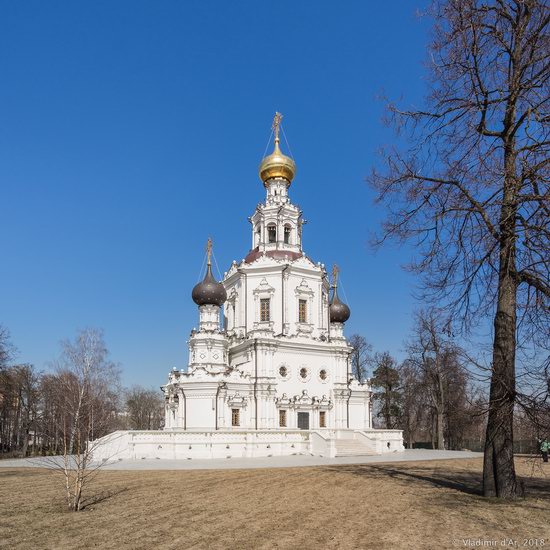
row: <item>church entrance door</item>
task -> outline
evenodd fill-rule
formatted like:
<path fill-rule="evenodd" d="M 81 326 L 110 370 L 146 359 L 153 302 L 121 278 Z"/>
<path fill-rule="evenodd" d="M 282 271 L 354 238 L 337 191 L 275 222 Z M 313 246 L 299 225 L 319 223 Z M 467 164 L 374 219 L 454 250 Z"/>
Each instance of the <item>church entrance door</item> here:
<path fill-rule="evenodd" d="M 298 429 L 309 430 L 309 413 L 305 412 L 297 412 Z"/>

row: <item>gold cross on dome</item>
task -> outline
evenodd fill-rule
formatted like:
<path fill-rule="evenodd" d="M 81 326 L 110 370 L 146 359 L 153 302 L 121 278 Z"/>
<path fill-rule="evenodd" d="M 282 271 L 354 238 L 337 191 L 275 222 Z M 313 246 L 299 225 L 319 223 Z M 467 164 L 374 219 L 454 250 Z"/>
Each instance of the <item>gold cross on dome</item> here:
<path fill-rule="evenodd" d="M 281 123 L 283 116 L 280 112 L 276 112 L 273 121 L 272 125 L 272 129 L 274 132 L 275 136 L 275 140 L 279 140 L 279 132 Z"/>
<path fill-rule="evenodd" d="M 207 255 L 207 264 L 210 265 L 211 265 L 212 244 L 212 239 L 209 237 L 207 241 L 206 249 Z"/>
<path fill-rule="evenodd" d="M 336 265 L 338 264 L 333 264 L 332 272 L 333 282 L 333 286 L 336 287 L 337 285 L 338 276 L 339 272 L 339 267 Z"/>

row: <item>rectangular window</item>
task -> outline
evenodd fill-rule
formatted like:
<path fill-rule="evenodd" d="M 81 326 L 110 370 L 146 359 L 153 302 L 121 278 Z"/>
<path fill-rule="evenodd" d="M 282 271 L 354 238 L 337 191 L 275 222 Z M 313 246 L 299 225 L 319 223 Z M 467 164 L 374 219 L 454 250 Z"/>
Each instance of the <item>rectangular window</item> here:
<path fill-rule="evenodd" d="M 279 410 L 279 423 L 280 427 L 287 427 L 287 411 L 285 410 Z"/>
<path fill-rule="evenodd" d="M 240 426 L 240 409 L 232 409 L 232 426 Z"/>
<path fill-rule="evenodd" d="M 300 299 L 299 302 L 299 316 L 298 314 L 299 319 L 298 319 L 300 323 L 306 323 L 307 321 L 307 300 L 304 300 Z"/>
<path fill-rule="evenodd" d="M 269 322 L 270 320 L 270 300 L 269 298 L 265 299 L 261 298 L 263 299 L 260 299 L 260 322 Z"/>
<path fill-rule="evenodd" d="M 324 411 L 320 411 L 319 416 L 319 425 L 321 428 L 325 428 L 326 426 L 326 412 Z"/>

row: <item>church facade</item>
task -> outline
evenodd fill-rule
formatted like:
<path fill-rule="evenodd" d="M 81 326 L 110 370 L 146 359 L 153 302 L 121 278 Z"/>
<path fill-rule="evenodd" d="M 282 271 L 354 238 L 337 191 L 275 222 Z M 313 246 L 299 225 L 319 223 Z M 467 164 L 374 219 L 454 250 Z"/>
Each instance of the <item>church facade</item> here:
<path fill-rule="evenodd" d="M 213 277 L 211 263 L 211 240 L 207 246 L 207 265 L 205 278 L 191 292 L 198 309 L 199 325 L 190 335 L 188 368 L 184 371 L 173 369 L 162 389 L 165 399 L 165 427 L 160 432 L 117 432 L 106 438 L 100 455 L 105 458 L 110 452 L 138 457 L 151 456 L 176 458 L 246 456 L 267 456 L 274 454 L 312 453 L 328 456 L 403 451 L 402 432 L 398 430 L 373 430 L 372 425 L 372 390 L 368 382 L 360 383 L 352 374 L 350 357 L 353 350 L 344 336 L 344 327 L 352 312 L 338 295 L 338 269 L 334 267 L 331 281 L 324 265 L 311 260 L 302 248 L 303 217 L 300 208 L 291 202 L 288 192 L 297 169 L 294 161 L 280 151 L 279 132 L 281 115 L 277 114 L 274 121 L 274 151 L 261 162 L 259 172 L 265 191 L 265 200 L 257 206 L 251 218 L 251 249 L 240 263 L 234 261 L 220 283 Z"/>

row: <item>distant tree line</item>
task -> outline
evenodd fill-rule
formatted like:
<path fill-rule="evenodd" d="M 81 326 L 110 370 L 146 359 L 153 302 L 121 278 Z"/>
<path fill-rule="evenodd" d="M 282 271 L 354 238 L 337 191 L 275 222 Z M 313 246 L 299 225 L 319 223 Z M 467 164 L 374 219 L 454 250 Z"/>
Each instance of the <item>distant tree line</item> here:
<path fill-rule="evenodd" d="M 52 364 L 49 372 L 39 371 L 34 365 L 14 363 L 15 350 L 11 343 L 7 329 L 0 325 L 0 454 L 6 456 L 57 455 L 81 453 L 88 440 L 93 440 L 119 429 L 159 429 L 164 416 L 163 398 L 160 391 L 136 386 L 129 389 L 122 388 L 117 366 L 108 360 L 108 353 L 101 332 L 93 329 L 81 331 L 74 341 L 62 342 L 60 357 Z"/>
<path fill-rule="evenodd" d="M 429 446 L 434 449 L 449 449 L 456 450 L 473 447 L 477 450 L 483 449 L 488 411 L 488 369 L 477 363 L 456 341 L 450 333 L 441 315 L 434 308 L 416 312 L 414 325 L 410 336 L 404 344 L 405 357 L 400 363 L 388 352 L 372 353 L 372 347 L 363 336 L 355 334 L 349 340 L 354 349 L 351 360 L 351 367 L 354 376 L 361 381 L 369 381 L 373 390 L 374 427 L 390 429 L 402 429 L 406 447 Z M 550 407 L 541 407 L 538 401 L 517 408 L 514 427 L 517 443 L 517 452 L 537 452 L 536 441 L 550 433 Z"/>

